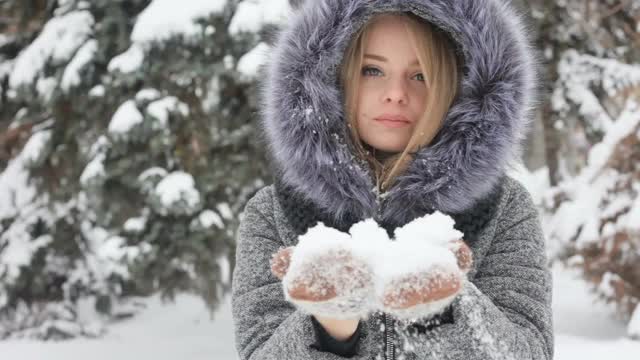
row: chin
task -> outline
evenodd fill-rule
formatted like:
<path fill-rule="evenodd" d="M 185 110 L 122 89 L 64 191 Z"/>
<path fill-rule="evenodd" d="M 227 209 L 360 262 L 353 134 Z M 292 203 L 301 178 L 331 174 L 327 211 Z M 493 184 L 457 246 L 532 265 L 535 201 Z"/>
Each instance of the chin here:
<path fill-rule="evenodd" d="M 388 152 L 398 153 L 399 152 L 403 152 L 409 141 L 410 137 L 404 137 L 392 136 L 398 134 L 386 134 L 375 134 L 375 136 L 365 136 L 370 134 L 365 134 L 361 138 L 368 144 L 374 148 L 381 151 Z"/>
<path fill-rule="evenodd" d="M 366 131 L 364 132 L 360 131 L 360 136 L 363 141 L 372 147 L 380 151 L 396 153 L 404 151 L 405 148 L 408 143 L 410 136 L 407 137 L 403 136 L 397 136 L 400 134 L 381 133 L 377 133 L 372 134 Z"/>
<path fill-rule="evenodd" d="M 404 151 L 406 144 L 398 145 L 400 144 L 391 144 L 383 142 L 368 142 L 368 144 L 372 146 L 374 148 L 381 151 L 393 153 L 398 153 Z"/>

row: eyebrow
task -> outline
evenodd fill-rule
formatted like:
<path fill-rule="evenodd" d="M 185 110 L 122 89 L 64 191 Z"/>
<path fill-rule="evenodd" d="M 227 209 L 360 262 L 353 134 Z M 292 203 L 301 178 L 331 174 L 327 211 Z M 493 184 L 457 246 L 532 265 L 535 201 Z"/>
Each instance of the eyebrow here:
<path fill-rule="evenodd" d="M 388 59 L 382 56 L 373 54 L 366 54 L 365 53 L 364 58 L 368 58 L 376 60 L 383 62 L 387 62 L 388 60 Z M 411 65 L 419 65 L 419 61 L 416 59 L 415 61 L 410 64 Z"/>

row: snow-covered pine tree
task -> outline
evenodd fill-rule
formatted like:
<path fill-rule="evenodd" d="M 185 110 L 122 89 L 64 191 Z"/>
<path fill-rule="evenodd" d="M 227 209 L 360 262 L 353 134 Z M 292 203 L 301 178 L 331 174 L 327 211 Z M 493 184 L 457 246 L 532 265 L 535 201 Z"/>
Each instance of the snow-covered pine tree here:
<path fill-rule="evenodd" d="M 585 152 L 584 165 L 577 176 L 565 180 L 547 194 L 545 206 L 549 214 L 545 228 L 549 239 L 559 259 L 572 266 L 579 268 L 598 296 L 604 300 L 615 304 L 621 317 L 628 320 L 640 301 L 640 213 L 640 64 L 625 64 L 613 59 L 604 59 L 567 50 L 558 66 L 561 86 L 554 95 L 553 106 L 564 117 L 573 116 L 580 117 L 578 123 L 586 123 L 584 146 L 581 150 Z"/>
<path fill-rule="evenodd" d="M 195 0 L 178 4 L 171 0 L 34 0 L 30 1 L 6 0 L 0 6 L 0 152 L 0 338 L 13 337 L 65 338 L 79 335 L 96 336 L 103 333 L 105 320 L 130 316 L 136 311 L 136 297 L 159 292 L 167 299 L 181 291 L 199 294 L 213 311 L 229 287 L 234 255 L 234 236 L 239 214 L 248 198 L 264 183 L 267 173 L 263 150 L 254 133 L 258 67 L 269 46 L 264 42 L 270 29 L 284 19 L 289 8 L 286 0 Z"/>
<path fill-rule="evenodd" d="M 545 68 L 541 75 L 545 77 L 542 86 L 541 120 L 544 130 L 546 161 L 551 185 L 556 185 L 565 178 L 575 176 L 583 165 L 582 159 L 585 135 L 591 145 L 599 142 L 605 134 L 589 131 L 589 121 L 580 117 L 575 107 L 568 113 L 555 108 L 551 105 L 559 96 L 567 98 L 568 94 L 557 94 L 563 91 L 563 80 L 558 67 L 566 53 L 572 51 L 604 59 L 612 59 L 628 64 L 640 58 L 640 2 L 611 0 L 595 1 L 569 0 L 531 0 L 526 2 L 537 27 L 537 48 L 541 50 L 545 63 Z M 600 93 L 595 93 L 598 98 L 602 97 Z"/>
<path fill-rule="evenodd" d="M 545 135 L 546 161 L 551 189 L 544 197 L 545 227 L 552 255 L 579 268 L 599 296 L 609 302 L 614 302 L 622 316 L 627 319 L 640 300 L 640 237 L 638 223 L 640 182 L 638 128 L 640 91 L 640 5 L 637 1 L 530 0 L 528 4 L 538 28 L 538 48 L 542 50 L 546 63 L 541 116 Z"/>

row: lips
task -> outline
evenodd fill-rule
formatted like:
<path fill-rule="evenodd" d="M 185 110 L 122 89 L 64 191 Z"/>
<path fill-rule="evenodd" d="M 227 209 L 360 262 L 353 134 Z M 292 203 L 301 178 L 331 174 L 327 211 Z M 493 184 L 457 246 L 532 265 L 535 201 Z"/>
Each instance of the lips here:
<path fill-rule="evenodd" d="M 386 115 L 387 114 L 374 118 L 375 121 L 380 123 L 385 126 L 395 128 L 407 126 L 412 123 L 405 117 L 401 115 L 394 115 L 392 114 Z"/>

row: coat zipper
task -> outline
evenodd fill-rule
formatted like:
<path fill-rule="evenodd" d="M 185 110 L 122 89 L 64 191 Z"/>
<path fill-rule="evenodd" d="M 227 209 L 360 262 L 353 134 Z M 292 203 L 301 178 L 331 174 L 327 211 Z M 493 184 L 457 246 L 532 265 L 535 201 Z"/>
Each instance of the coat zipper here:
<path fill-rule="evenodd" d="M 393 338 L 394 327 L 393 320 L 385 313 L 383 313 L 385 327 L 384 325 L 385 350 L 385 360 L 395 360 L 395 351 L 394 347 Z M 383 201 L 381 194 L 381 186 L 378 176 L 376 176 L 376 191 L 377 213 L 378 222 L 382 219 Z"/>
<path fill-rule="evenodd" d="M 393 324 L 393 320 L 387 316 L 386 312 L 384 315 L 385 323 L 385 330 L 386 348 L 386 352 L 385 359 L 390 360 L 395 360 L 395 351 L 393 341 L 392 342 L 394 329 Z"/>

